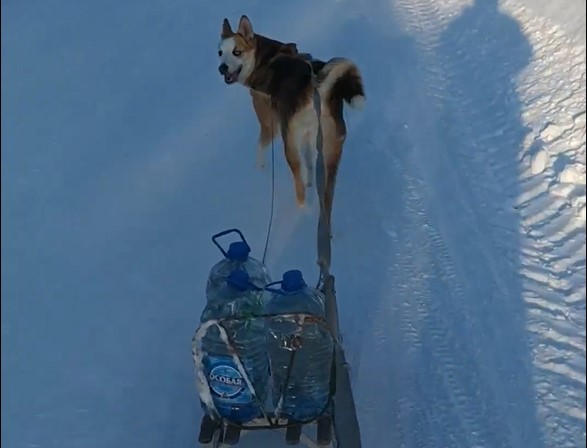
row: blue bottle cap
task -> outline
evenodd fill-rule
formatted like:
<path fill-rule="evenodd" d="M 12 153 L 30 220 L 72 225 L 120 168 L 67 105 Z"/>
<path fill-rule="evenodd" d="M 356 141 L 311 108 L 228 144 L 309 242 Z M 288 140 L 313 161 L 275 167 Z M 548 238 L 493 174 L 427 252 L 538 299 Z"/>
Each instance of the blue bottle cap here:
<path fill-rule="evenodd" d="M 242 241 L 237 241 L 239 242 L 234 242 L 230 244 L 227 252 L 227 258 L 232 261 L 239 261 L 243 262 L 247 260 L 248 257 L 251 250 L 249 246 L 246 242 Z"/>
<path fill-rule="evenodd" d="M 239 291 L 246 291 L 250 286 L 250 278 L 247 272 L 241 269 L 234 269 L 229 275 L 227 279 L 227 284 L 233 287 Z"/>
<path fill-rule="evenodd" d="M 302 272 L 299 270 L 289 270 L 283 274 L 281 285 L 284 292 L 296 292 L 303 288 L 306 284 L 303 278 Z"/>

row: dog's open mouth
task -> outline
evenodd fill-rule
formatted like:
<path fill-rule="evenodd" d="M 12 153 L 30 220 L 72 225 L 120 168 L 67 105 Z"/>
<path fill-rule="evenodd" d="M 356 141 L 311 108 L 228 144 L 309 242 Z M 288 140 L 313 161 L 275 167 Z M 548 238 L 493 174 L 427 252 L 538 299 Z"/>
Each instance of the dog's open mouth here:
<path fill-rule="evenodd" d="M 224 80 L 226 84 L 231 84 L 237 81 L 242 69 L 241 65 L 238 69 L 232 72 L 227 71 L 224 75 Z"/>

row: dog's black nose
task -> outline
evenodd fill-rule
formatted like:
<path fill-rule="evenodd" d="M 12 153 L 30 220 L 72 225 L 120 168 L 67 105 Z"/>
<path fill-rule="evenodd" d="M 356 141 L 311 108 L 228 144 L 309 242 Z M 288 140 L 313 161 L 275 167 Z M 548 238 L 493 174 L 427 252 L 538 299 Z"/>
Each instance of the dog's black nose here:
<path fill-rule="evenodd" d="M 223 63 L 218 67 L 218 69 L 221 75 L 225 75 L 228 71 L 228 67 L 227 64 Z"/>

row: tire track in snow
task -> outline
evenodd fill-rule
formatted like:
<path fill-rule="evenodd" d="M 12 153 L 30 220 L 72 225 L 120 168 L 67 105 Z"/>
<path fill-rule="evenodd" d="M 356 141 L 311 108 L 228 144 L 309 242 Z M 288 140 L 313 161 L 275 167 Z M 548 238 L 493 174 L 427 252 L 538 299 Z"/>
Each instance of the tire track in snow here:
<path fill-rule="evenodd" d="M 453 278 L 452 265 L 442 241 L 430 226 L 425 207 L 422 182 L 407 174 L 404 178 L 406 193 L 406 207 L 403 212 L 408 217 L 407 232 L 401 235 L 404 252 L 400 256 L 403 267 L 399 274 L 409 285 L 403 298 L 400 326 L 402 333 L 409 335 L 408 355 L 413 361 L 414 368 L 405 382 L 406 391 L 411 391 L 404 401 L 410 402 L 409 398 L 417 396 L 410 408 L 405 406 L 404 414 L 412 413 L 419 414 L 418 426 L 409 425 L 409 420 L 403 416 L 404 434 L 402 442 L 407 446 L 422 447 L 447 446 L 478 446 L 466 435 L 476 433 L 475 422 L 467 418 L 460 418 L 464 414 L 460 409 L 467 406 L 467 395 L 461 384 L 455 381 L 459 374 L 459 362 L 457 354 L 451 345 L 450 324 L 442 319 L 443 313 L 439 314 L 430 282 L 435 275 L 433 271 L 437 269 L 436 260 L 443 259 L 441 265 L 445 272 L 438 272 L 439 276 Z M 445 297 L 442 304 L 449 309 L 452 297 Z M 458 286 L 449 289 L 452 294 L 459 295 L 460 290 Z M 404 172 L 413 173 L 418 169 L 407 166 Z"/>
<path fill-rule="evenodd" d="M 516 443 L 507 419 L 499 416 L 497 401 L 508 402 L 504 392 L 496 399 L 484 385 L 493 381 L 484 370 L 494 360 L 479 353 L 478 344 L 484 340 L 474 333 L 480 329 L 491 331 L 491 326 L 470 315 L 480 312 L 470 302 L 458 279 L 463 277 L 454 266 L 454 259 L 462 256 L 455 241 L 447 242 L 438 222 L 438 210 L 434 205 L 434 196 L 426 187 L 436 186 L 422 165 L 434 163 L 426 161 L 430 151 L 444 149 L 427 138 L 423 139 L 414 134 L 419 132 L 436 134 L 434 111 L 428 111 L 428 100 L 443 93 L 445 89 L 441 65 L 423 64 L 420 59 L 416 74 L 410 68 L 394 100 L 397 116 L 414 130 L 403 131 L 408 158 L 403 160 L 398 154 L 392 173 L 400 177 L 400 182 L 405 190 L 402 213 L 389 217 L 390 232 L 395 235 L 398 264 L 391 278 L 395 301 L 400 304 L 391 309 L 397 313 L 390 321 L 384 309 L 377 313 L 374 334 L 384 334 L 383 327 L 389 328 L 398 325 L 403 347 L 393 349 L 402 355 L 397 364 L 405 373 L 394 372 L 396 387 L 401 390 L 390 398 L 398 400 L 395 426 L 397 431 L 392 440 L 397 446 L 416 447 L 439 447 L 510 446 Z M 416 25 L 420 33 L 439 34 L 442 15 L 431 2 L 408 2 L 401 17 Z M 427 57 L 433 47 L 430 43 L 419 41 L 420 58 Z M 465 200 L 460 197 L 459 204 L 470 222 L 475 222 Z M 450 177 L 457 177 L 449 163 L 444 161 Z"/>
<path fill-rule="evenodd" d="M 462 354 L 454 350 L 455 338 L 451 333 L 454 319 L 458 319 L 458 309 L 453 309 L 451 302 L 455 296 L 463 296 L 460 287 L 454 280 L 454 269 L 442 239 L 430 224 L 425 203 L 427 199 L 424 185 L 419 177 L 418 169 L 408 160 L 395 159 L 393 172 L 400 177 L 405 190 L 398 216 L 387 221 L 387 231 L 396 245 L 395 256 L 398 261 L 389 280 L 395 304 L 390 322 L 390 310 L 382 308 L 375 313 L 379 318 L 374 320 L 372 337 L 379 341 L 382 351 L 389 342 L 402 347 L 393 349 L 401 354 L 395 358 L 394 386 L 396 390 L 391 398 L 398 400 L 395 415 L 395 430 L 391 439 L 393 446 L 425 447 L 458 446 L 466 447 L 482 446 L 482 428 L 473 416 L 475 407 L 461 380 Z M 434 291 L 439 291 L 435 281 L 445 283 L 446 296 L 435 296 Z M 389 341 L 390 326 L 397 339 Z M 368 402 L 370 397 L 363 397 Z"/>
<path fill-rule="evenodd" d="M 439 297 L 430 295 L 424 328 L 430 335 L 425 344 L 429 347 L 428 355 L 436 359 L 440 368 L 436 369 L 436 375 L 442 377 L 438 384 L 442 384 L 453 411 L 461 425 L 455 427 L 442 422 L 436 434 L 453 430 L 450 440 L 445 440 L 443 444 L 435 443 L 429 446 L 485 446 L 485 441 L 492 435 L 485 433 L 484 426 L 477 406 L 472 402 L 475 398 L 470 396 L 472 384 L 466 380 L 475 380 L 460 374 L 467 360 L 463 353 L 475 353 L 467 347 L 467 341 L 459 340 L 453 333 L 455 321 L 448 318 L 466 318 L 466 306 L 463 288 L 457 283 L 455 269 L 442 237 L 429 223 L 426 227 L 434 248 L 432 252 L 439 272 L 442 268 L 446 274 L 443 279 L 452 284 L 449 288 L 453 295 L 448 300 L 438 301 Z M 396 9 L 404 19 L 404 24 L 416 38 L 416 47 L 422 55 L 427 55 L 434 50 L 436 40 L 442 28 L 449 20 L 447 12 L 440 11 L 438 3 L 426 1 L 398 1 Z M 426 93 L 433 98 L 443 95 L 444 85 L 441 68 L 434 64 L 419 64 L 425 75 L 428 86 Z M 423 161 L 415 160 L 416 165 Z M 413 125 L 417 123 L 414 119 Z"/>
<path fill-rule="evenodd" d="M 462 367 L 464 360 L 475 350 L 464 342 L 463 352 L 454 349 L 456 340 L 450 329 L 464 321 L 459 310 L 464 295 L 457 281 L 451 259 L 440 235 L 432 226 L 428 213 L 429 194 L 416 160 L 410 155 L 413 151 L 405 131 L 395 123 L 388 127 L 378 125 L 373 128 L 377 149 L 367 151 L 366 159 L 377 160 L 377 167 L 383 167 L 391 181 L 377 186 L 371 191 L 377 196 L 373 201 L 382 204 L 388 198 L 400 197 L 392 201 L 389 210 L 382 209 L 379 217 L 389 238 L 392 254 L 387 278 L 377 296 L 387 299 L 373 304 L 361 321 L 370 323 L 367 329 L 363 329 L 361 352 L 353 361 L 356 395 L 365 446 L 374 446 L 384 433 L 392 446 L 419 447 L 465 447 L 486 446 L 482 440 L 489 435 L 477 418 L 475 398 L 470 396 L 468 388 L 470 381 Z M 373 380 L 372 371 L 392 376 L 375 389 L 364 384 Z M 394 151 L 381 151 L 389 145 Z M 377 181 L 378 175 L 376 170 L 372 175 Z M 389 431 L 390 423 L 394 429 Z"/>

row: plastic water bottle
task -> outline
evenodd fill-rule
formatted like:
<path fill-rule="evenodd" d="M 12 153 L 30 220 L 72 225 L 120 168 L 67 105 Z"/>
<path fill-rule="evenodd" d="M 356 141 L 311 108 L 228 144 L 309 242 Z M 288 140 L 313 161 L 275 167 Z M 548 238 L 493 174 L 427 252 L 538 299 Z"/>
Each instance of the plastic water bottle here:
<path fill-rule="evenodd" d="M 240 318 L 240 320 L 226 321 L 222 323 L 229 339 L 236 352 L 253 387 L 255 395 L 250 389 L 231 351 L 222 337 L 219 328 L 213 325 L 202 339 L 204 373 L 207 379 L 214 404 L 221 417 L 236 423 L 246 423 L 262 415 L 262 409 L 266 399 L 269 386 L 269 362 L 266 345 L 266 319 L 258 316 L 264 312 L 264 291 L 253 286 L 247 272 L 239 268 L 230 273 L 223 284 L 211 291 L 201 317 L 201 323 L 212 319 L 231 318 Z"/>
<path fill-rule="evenodd" d="M 265 265 L 260 261 L 250 256 L 251 249 L 240 230 L 236 229 L 229 229 L 213 236 L 212 241 L 219 249 L 224 256 L 224 258 L 212 267 L 209 274 L 206 287 L 206 297 L 220 288 L 227 278 L 229 274 L 235 270 L 240 268 L 246 271 L 250 278 L 251 283 L 259 288 L 263 288 L 272 281 Z M 230 244 L 228 250 L 225 250 L 218 241 L 219 238 L 233 233 L 237 234 L 241 240 Z"/>
<path fill-rule="evenodd" d="M 334 350 L 334 340 L 324 325 L 307 319 L 302 326 L 291 318 L 276 316 L 269 318 L 268 345 L 272 378 L 272 398 L 276 413 L 293 421 L 302 422 L 313 420 L 325 413 L 329 404 L 331 375 Z M 267 314 L 278 314 L 299 313 L 310 314 L 320 318 L 325 318 L 325 297 L 320 291 L 307 286 L 299 269 L 284 272 L 282 280 L 273 284 L 282 284 L 280 289 L 266 288 L 273 293 L 265 309 Z"/>

